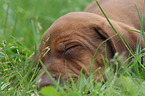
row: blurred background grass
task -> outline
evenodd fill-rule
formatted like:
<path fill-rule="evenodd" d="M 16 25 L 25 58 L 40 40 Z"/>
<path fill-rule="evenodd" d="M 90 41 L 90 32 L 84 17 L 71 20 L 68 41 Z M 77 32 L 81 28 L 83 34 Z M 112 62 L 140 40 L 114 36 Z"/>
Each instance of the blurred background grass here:
<path fill-rule="evenodd" d="M 24 43 L 26 46 L 33 49 L 34 47 L 35 41 L 33 33 L 33 29 L 34 27 L 37 33 L 37 38 L 39 42 L 42 35 L 47 29 L 56 19 L 65 14 L 74 11 L 83 11 L 83 9 L 93 0 L 85 0 L 87 1 L 81 0 L 0 0 L 0 41 L 4 40 L 11 41 L 11 40 L 10 36 L 12 35 L 13 36 Z M 32 26 L 32 21 L 34 24 L 34 26 Z"/>

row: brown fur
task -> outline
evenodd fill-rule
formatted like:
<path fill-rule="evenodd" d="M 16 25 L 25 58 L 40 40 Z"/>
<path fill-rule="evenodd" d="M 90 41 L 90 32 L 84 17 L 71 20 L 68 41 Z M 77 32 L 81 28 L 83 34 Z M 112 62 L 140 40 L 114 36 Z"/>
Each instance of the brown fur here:
<path fill-rule="evenodd" d="M 99 44 L 108 38 L 116 34 L 108 23 L 107 21 L 100 11 L 100 10 L 95 2 L 92 2 L 85 10 L 85 12 L 73 12 L 65 15 L 61 17 L 53 23 L 49 29 L 45 32 L 43 36 L 40 44 L 38 48 L 39 50 L 36 57 L 36 63 L 40 57 L 40 59 L 43 62 L 47 69 L 49 71 L 53 78 L 58 78 L 59 74 L 61 74 L 61 77 L 65 79 L 66 77 L 66 72 L 70 73 L 72 77 L 76 77 L 77 78 L 80 72 L 81 68 L 83 68 L 83 73 L 87 73 L 89 76 L 89 66 L 95 51 Z M 132 49 L 134 52 L 136 49 L 136 43 L 139 38 L 140 38 L 140 34 L 128 30 L 138 30 L 140 29 L 140 25 L 137 12 L 134 6 L 134 3 L 136 3 L 141 16 L 142 12 L 143 4 L 143 0 L 99 0 L 99 2 L 101 6 L 107 15 L 113 25 L 117 31 L 121 36 L 125 34 L 123 37 L 124 40 Z M 112 37 L 107 43 L 103 43 L 98 50 L 96 56 L 96 58 L 92 65 L 92 73 L 95 69 L 100 68 L 100 72 L 104 73 L 104 66 L 102 58 L 105 54 L 105 46 L 107 52 L 108 60 L 112 58 L 115 52 L 120 52 L 118 53 L 126 52 L 126 56 L 128 56 L 129 52 L 128 51 L 124 45 L 119 39 L 117 36 Z M 50 79 L 47 75 L 45 72 L 38 80 L 42 82 L 39 82 L 38 86 L 41 87 L 48 85 L 53 85 L 52 81 Z M 50 46 L 50 51 L 44 56 L 43 56 L 46 51 L 46 47 Z M 94 73 L 94 78 L 97 78 L 99 76 L 99 72 Z M 143 49 L 145 45 L 145 43 L 141 43 Z M 42 68 L 40 73 L 44 72 L 44 69 Z M 48 38 L 48 33 L 50 36 L 49 40 Z M 145 27 L 145 20 L 144 22 L 144 29 Z"/>

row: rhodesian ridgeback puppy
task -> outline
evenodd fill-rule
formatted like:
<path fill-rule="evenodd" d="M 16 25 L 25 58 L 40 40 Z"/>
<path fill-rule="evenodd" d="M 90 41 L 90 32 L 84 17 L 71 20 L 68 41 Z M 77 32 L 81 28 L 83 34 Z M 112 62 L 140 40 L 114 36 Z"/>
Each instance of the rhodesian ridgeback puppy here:
<path fill-rule="evenodd" d="M 66 73 L 70 73 L 72 77 L 77 78 L 80 73 L 80 71 L 83 67 L 83 69 L 82 73 L 85 74 L 89 75 L 89 67 L 94 54 L 94 52 L 96 57 L 95 59 L 92 63 L 92 70 L 90 71 L 94 72 L 97 68 L 99 68 L 99 72 L 98 71 L 94 74 L 94 78 L 97 78 L 100 74 L 98 72 L 104 73 L 104 69 L 103 56 L 105 56 L 105 52 L 107 52 L 107 56 L 110 60 L 116 52 L 120 53 L 125 52 L 125 54 L 126 58 L 129 54 L 129 51 L 127 49 L 121 41 L 105 18 L 95 2 L 93 2 L 86 8 L 84 12 L 75 12 L 69 13 L 63 16 L 56 20 L 44 34 L 42 38 L 41 42 L 38 48 L 39 50 L 36 57 L 36 63 L 40 59 L 44 64 L 48 71 L 52 76 L 56 80 L 60 74 L 63 79 L 67 77 Z M 110 20 L 112 24 L 119 34 L 123 39 L 130 47 L 134 52 L 136 49 L 137 40 L 139 40 L 140 36 L 140 34 L 136 32 L 130 31 L 128 30 L 140 30 L 140 23 L 137 11 L 134 5 L 135 3 L 137 7 L 140 15 L 142 16 L 142 15 L 144 0 L 98 0 L 99 3 L 106 14 Z M 49 85 L 53 85 L 53 83 L 44 71 L 44 70 L 45 69 L 41 68 L 41 73 L 44 72 L 44 74 L 40 76 L 38 86 L 41 87 Z M 108 39 L 108 41 L 107 41 L 100 46 L 100 43 L 104 41 L 104 40 Z M 144 49 L 145 45 L 142 41 L 142 49 L 143 47 Z M 99 47 L 97 51 L 95 54 L 95 50 L 96 50 L 99 45 Z M 145 20 L 144 23 L 143 27 L 145 28 Z M 50 50 L 48 52 L 48 48 L 49 46 Z"/>

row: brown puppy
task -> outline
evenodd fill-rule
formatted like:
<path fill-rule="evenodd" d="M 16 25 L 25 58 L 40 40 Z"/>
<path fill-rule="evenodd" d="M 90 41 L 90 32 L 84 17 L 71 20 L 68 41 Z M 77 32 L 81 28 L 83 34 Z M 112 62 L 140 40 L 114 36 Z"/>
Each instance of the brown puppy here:
<path fill-rule="evenodd" d="M 45 32 L 42 38 L 42 40 L 38 48 L 40 50 L 37 52 L 36 63 L 40 57 L 40 59 L 43 62 L 47 69 L 54 78 L 58 78 L 59 74 L 61 74 L 61 77 L 65 79 L 66 77 L 66 72 L 70 73 L 72 77 L 76 77 L 77 78 L 79 74 L 81 69 L 83 68 L 83 73 L 87 73 L 89 76 L 89 68 L 91 61 L 96 49 L 99 45 L 102 42 L 108 38 L 112 36 L 113 36 L 108 42 L 102 44 L 99 48 L 96 54 L 96 58 L 93 63 L 92 66 L 92 72 L 98 68 L 100 68 L 100 72 L 102 72 L 103 74 L 104 69 L 104 65 L 101 57 L 105 55 L 105 46 L 106 48 L 107 53 L 108 57 L 108 60 L 112 58 L 115 52 L 123 53 L 121 52 L 125 51 L 127 57 L 129 53 L 124 44 L 119 40 L 118 36 L 114 36 L 116 34 L 106 20 L 100 11 L 96 3 L 94 2 L 84 10 L 86 11 L 84 12 L 73 12 L 61 17 L 53 23 L 49 29 Z M 100 0 L 99 2 L 101 6 L 107 15 L 113 25 L 117 31 L 121 36 L 125 34 L 125 36 L 123 36 L 124 41 L 131 47 L 134 52 L 136 48 L 136 43 L 140 36 L 138 33 L 129 31 L 130 30 L 138 30 L 140 29 L 140 25 L 136 9 L 133 4 L 136 4 L 141 16 L 143 9 L 143 0 Z M 39 79 L 38 81 L 40 81 L 38 85 L 40 87 L 42 87 L 48 85 L 53 85 L 52 81 L 50 79 L 45 72 Z M 98 75 L 99 77 L 99 72 L 94 73 L 94 77 L 95 79 Z M 47 50 L 48 46 L 50 47 L 50 51 L 48 53 Z M 44 72 L 44 69 L 42 68 L 40 73 Z M 142 48 L 144 48 L 145 44 L 142 43 Z M 144 29 L 145 27 L 145 21 L 144 23 Z M 49 34 L 50 38 L 47 38 Z"/>

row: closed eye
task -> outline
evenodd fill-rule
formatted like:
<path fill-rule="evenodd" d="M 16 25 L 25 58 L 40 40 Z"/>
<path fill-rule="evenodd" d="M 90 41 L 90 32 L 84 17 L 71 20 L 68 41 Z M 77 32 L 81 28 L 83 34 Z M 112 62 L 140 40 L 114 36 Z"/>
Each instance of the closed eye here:
<path fill-rule="evenodd" d="M 67 48 L 66 48 L 65 52 L 66 52 L 75 48 L 81 45 L 73 45 L 71 46 Z"/>
<path fill-rule="evenodd" d="M 68 56 L 69 57 L 74 55 L 72 54 L 76 54 L 79 50 L 78 49 L 82 46 L 79 44 L 72 44 L 68 46 L 68 44 L 66 47 L 63 54 L 64 56 Z"/>

